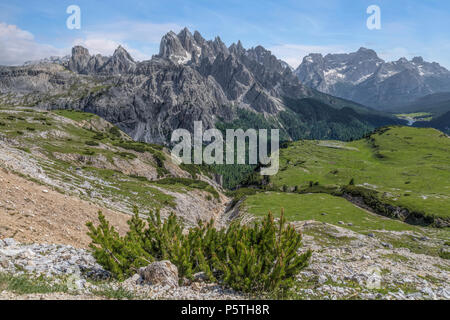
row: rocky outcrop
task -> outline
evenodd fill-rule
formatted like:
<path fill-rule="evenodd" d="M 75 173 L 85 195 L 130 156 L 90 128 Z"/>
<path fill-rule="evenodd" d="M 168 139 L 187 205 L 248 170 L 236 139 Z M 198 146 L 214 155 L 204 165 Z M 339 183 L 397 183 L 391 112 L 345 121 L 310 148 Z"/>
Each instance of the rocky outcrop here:
<path fill-rule="evenodd" d="M 364 193 L 352 192 L 346 192 L 343 196 L 344 198 L 360 207 L 372 212 L 391 218 L 400 220 L 412 225 L 429 226 L 440 228 L 446 228 L 450 226 L 450 220 L 448 219 L 426 216 L 424 213 L 411 211 L 405 208 L 378 201 L 376 201 L 372 198 L 365 197 Z"/>
<path fill-rule="evenodd" d="M 159 261 L 152 263 L 146 267 L 139 269 L 139 274 L 141 278 L 143 283 L 155 285 L 163 285 L 173 287 L 178 287 L 178 271 L 177 267 L 168 260 Z"/>

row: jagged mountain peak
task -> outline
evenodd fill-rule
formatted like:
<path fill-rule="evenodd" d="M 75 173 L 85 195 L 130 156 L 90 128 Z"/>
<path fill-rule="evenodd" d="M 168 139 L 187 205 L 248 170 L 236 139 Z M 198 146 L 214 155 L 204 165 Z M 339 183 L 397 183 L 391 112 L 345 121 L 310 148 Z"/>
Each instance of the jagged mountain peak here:
<path fill-rule="evenodd" d="M 113 55 L 124 54 L 122 53 L 128 54 L 127 50 L 121 45 L 119 45 L 115 50 L 113 54 Z"/>
<path fill-rule="evenodd" d="M 366 60 L 370 60 L 370 59 L 374 60 L 381 61 L 377 54 L 373 49 L 369 49 L 364 47 L 360 47 L 360 49 L 355 53 L 355 57 L 356 55 L 357 59 Z"/>
<path fill-rule="evenodd" d="M 89 56 L 89 50 L 86 48 L 80 45 L 77 45 L 72 48 L 72 56 L 77 56 L 84 55 Z"/>
<path fill-rule="evenodd" d="M 206 41 L 200 33 L 200 32 L 196 30 L 195 32 L 194 30 L 194 38 L 197 42 L 197 43 L 201 44 L 205 42 Z"/>
<path fill-rule="evenodd" d="M 178 37 L 187 36 L 192 37 L 192 33 L 190 31 L 187 27 L 185 27 L 179 32 Z"/>
<path fill-rule="evenodd" d="M 234 43 L 228 48 L 229 52 L 235 55 L 239 56 L 245 54 L 246 51 L 243 46 L 241 41 L 239 39 L 237 43 Z"/>
<path fill-rule="evenodd" d="M 320 53 L 312 53 L 308 55 L 303 57 L 302 63 L 310 63 L 319 62 L 323 61 L 324 56 Z"/>
<path fill-rule="evenodd" d="M 335 109 L 352 108 L 368 110 L 361 106 L 319 93 L 302 85 L 285 63 L 279 60 L 268 50 L 261 46 L 245 49 L 240 41 L 228 48 L 219 37 L 205 41 L 198 31 L 193 34 L 186 28 L 177 33 L 170 31 L 161 38 L 160 53 L 148 61 L 135 62 L 124 47 L 118 47 L 112 56 L 90 55 L 88 50 L 80 46 L 75 47 L 67 66 L 73 73 L 66 73 L 62 67 L 54 71 L 44 68 L 45 78 L 36 73 L 29 74 L 6 70 L 5 77 L 6 81 L 0 82 L 0 88 L 10 88 L 32 93 L 43 108 L 64 108 L 88 110 L 101 116 L 117 125 L 135 139 L 162 144 L 170 141 L 169 133 L 178 128 L 193 130 L 193 121 L 202 121 L 205 128 L 213 128 L 218 120 L 233 121 L 239 117 L 239 110 L 260 113 L 268 117 L 267 123 L 281 121 L 287 129 L 285 134 L 300 137 L 308 134 L 296 132 L 293 128 L 304 123 L 310 128 L 315 125 L 302 112 L 302 108 L 294 110 L 296 105 L 302 105 L 301 99 L 310 98 L 307 108 L 319 105 L 328 122 L 335 121 L 329 115 L 336 113 Z M 355 119 L 360 130 L 373 128 L 372 120 L 343 111 Z M 50 101 L 42 98 L 50 92 L 59 93 Z M 79 87 L 81 91 L 76 94 L 66 92 L 68 88 Z M 380 117 L 380 121 L 385 124 L 392 123 L 391 117 Z"/>
<path fill-rule="evenodd" d="M 403 64 L 409 63 L 408 59 L 404 58 L 406 57 L 402 57 L 400 58 L 395 62 L 400 63 L 405 63 Z"/>
<path fill-rule="evenodd" d="M 368 53 L 377 55 L 377 53 L 372 49 L 364 47 L 360 47 L 357 52 L 360 53 Z"/>
<path fill-rule="evenodd" d="M 113 56 L 114 57 L 118 57 L 118 58 L 127 60 L 134 63 L 134 59 L 132 57 L 126 49 L 120 45 L 119 45 L 117 49 L 114 51 Z"/>
<path fill-rule="evenodd" d="M 424 62 L 424 61 L 423 57 L 419 56 L 414 57 L 411 61 L 414 63 L 421 64 L 425 63 Z"/>

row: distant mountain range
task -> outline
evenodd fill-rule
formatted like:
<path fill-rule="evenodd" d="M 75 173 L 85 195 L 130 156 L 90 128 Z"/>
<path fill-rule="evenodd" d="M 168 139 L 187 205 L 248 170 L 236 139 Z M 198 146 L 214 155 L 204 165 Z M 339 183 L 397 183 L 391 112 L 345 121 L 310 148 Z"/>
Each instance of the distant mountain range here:
<path fill-rule="evenodd" d="M 57 56 L 53 56 L 39 60 L 26 61 L 24 64 L 24 66 L 28 66 L 32 65 L 48 63 L 62 64 L 67 63 L 70 59 L 71 56 L 69 55 L 61 57 Z"/>
<path fill-rule="evenodd" d="M 403 58 L 393 62 L 387 62 L 377 56 L 375 51 L 361 47 L 357 52 L 346 54 L 328 54 L 324 56 L 320 54 L 311 54 L 305 57 L 300 65 L 295 71 L 302 84 L 328 94 L 347 99 L 381 110 L 397 110 L 399 106 L 404 106 L 413 102 L 417 99 L 428 95 L 443 92 L 450 92 L 450 72 L 435 62 L 431 63 L 424 61 L 422 57 L 416 57 L 409 61 Z"/>
<path fill-rule="evenodd" d="M 20 67 L 0 67 L 0 104 L 34 106 L 50 109 L 75 109 L 95 113 L 119 127 L 135 139 L 155 143 L 167 143 L 173 130 L 177 128 L 193 129 L 193 122 L 201 119 L 205 128 L 220 127 L 280 128 L 283 139 L 311 138 L 316 139 L 349 139 L 356 138 L 381 125 L 404 123 L 388 114 L 380 112 L 351 101 L 320 92 L 303 84 L 287 65 L 261 46 L 246 50 L 239 41 L 227 47 L 218 36 L 213 40 L 205 40 L 197 30 L 193 35 L 186 27 L 179 33 L 169 32 L 162 38 L 159 53 L 147 61 L 136 62 L 124 48 L 119 46 L 111 57 L 90 54 L 87 49 L 79 46 L 74 47 L 70 58 L 52 59 L 27 64 Z"/>

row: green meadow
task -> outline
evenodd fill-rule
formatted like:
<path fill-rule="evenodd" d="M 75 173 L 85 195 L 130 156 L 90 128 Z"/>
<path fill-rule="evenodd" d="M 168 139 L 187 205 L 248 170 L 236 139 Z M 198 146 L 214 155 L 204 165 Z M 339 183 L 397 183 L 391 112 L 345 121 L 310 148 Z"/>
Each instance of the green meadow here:
<path fill-rule="evenodd" d="M 300 189 L 312 184 L 339 188 L 347 185 L 352 181 L 355 185 L 376 191 L 383 202 L 421 213 L 427 216 L 450 218 L 450 138 L 438 130 L 425 128 L 401 127 L 381 128 L 371 135 L 361 140 L 349 142 L 305 140 L 294 142 L 280 152 L 280 170 L 277 175 L 270 178 L 271 185 L 277 189 L 296 187 Z"/>
<path fill-rule="evenodd" d="M 298 221 L 313 220 L 338 225 L 343 223 L 345 227 L 358 232 L 368 232 L 371 230 L 386 230 L 393 231 L 416 230 L 418 228 L 396 220 L 384 217 L 362 210 L 343 198 L 334 196 L 327 194 L 300 194 L 292 193 L 264 192 L 248 197 L 243 204 L 247 212 L 262 217 L 267 214 L 268 210 L 279 216 L 280 208 L 284 208 L 287 219 L 291 221 Z"/>

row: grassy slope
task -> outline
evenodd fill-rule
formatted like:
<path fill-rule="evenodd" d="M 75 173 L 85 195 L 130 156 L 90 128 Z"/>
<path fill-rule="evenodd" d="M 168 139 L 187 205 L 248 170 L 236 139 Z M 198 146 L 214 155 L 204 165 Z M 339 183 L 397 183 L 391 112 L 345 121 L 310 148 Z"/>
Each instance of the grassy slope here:
<path fill-rule="evenodd" d="M 382 192 L 385 202 L 423 212 L 427 215 L 446 217 L 450 217 L 450 139 L 437 130 L 405 127 L 393 127 L 385 132 L 380 131 L 369 138 L 352 142 L 322 141 L 300 141 L 293 143 L 289 148 L 281 150 L 280 163 L 280 172 L 270 180 L 275 187 L 288 186 L 306 186 L 309 181 L 317 181 L 322 185 L 333 185 L 342 186 L 347 184 L 354 177 L 355 183 Z"/>
<path fill-rule="evenodd" d="M 268 210 L 275 213 L 279 213 L 281 205 L 285 210 L 285 213 L 290 221 L 314 220 L 338 225 L 338 222 L 344 222 L 351 229 L 357 231 L 365 231 L 381 229 L 397 231 L 406 230 L 414 230 L 416 227 L 391 219 L 369 213 L 355 206 L 343 198 L 333 196 L 326 194 L 304 194 L 284 193 L 269 192 L 265 193 L 259 193 L 246 199 L 245 204 L 246 210 L 250 213 L 258 216 L 262 216 L 266 215 Z"/>
<path fill-rule="evenodd" d="M 360 106 L 360 109 L 356 108 L 357 112 L 343 104 L 337 103 L 333 105 L 313 99 L 291 99 L 285 98 L 284 103 L 288 108 L 275 116 L 267 116 L 239 108 L 235 109 L 236 117 L 232 122 L 226 122 L 222 119 L 215 124 L 217 128 L 223 132 L 227 129 L 280 129 L 280 141 L 286 141 L 304 139 L 333 139 L 346 141 L 359 138 L 370 132 L 377 127 L 388 124 L 397 124 L 403 122 L 389 115 L 376 112 Z M 243 165 L 217 165 L 213 168 L 224 177 L 224 187 L 231 189 L 235 187 L 248 175 L 254 170 L 255 166 Z"/>
<path fill-rule="evenodd" d="M 42 112 L 31 109 L 23 109 L 3 106 L 0 110 L 0 135 L 13 139 L 17 148 L 29 153 L 31 157 L 35 158 L 43 169 L 46 175 L 53 179 L 68 184 L 72 190 L 77 189 L 84 193 L 83 197 L 109 199 L 113 202 L 120 202 L 126 204 L 128 211 L 135 205 L 146 210 L 152 208 L 175 207 L 174 197 L 160 190 L 161 188 L 180 193 L 184 193 L 196 189 L 201 189 L 210 192 L 212 196 L 217 197 L 217 192 L 207 184 L 189 183 L 182 179 L 180 184 L 175 181 L 171 184 L 161 184 L 156 181 L 150 181 L 142 177 L 124 174 L 119 168 L 113 169 L 104 166 L 114 166 L 116 159 L 129 162 L 137 158 L 146 166 L 156 168 L 161 178 L 171 176 L 167 170 L 165 161 L 170 161 L 158 146 L 134 142 L 122 132 L 111 131 L 111 125 L 103 129 L 90 129 L 82 125 L 102 121 L 98 116 L 88 113 L 63 110 L 51 112 Z M 77 161 L 71 160 L 73 155 L 85 159 L 83 166 Z M 48 134 L 52 131 L 61 133 L 60 137 Z M 69 156 L 67 160 L 62 160 L 56 154 Z M 70 121 L 62 121 L 59 116 L 75 121 L 78 125 Z M 99 159 L 103 159 L 99 164 L 94 163 Z M 86 181 L 91 186 L 86 189 Z M 118 147 L 119 143 L 127 148 Z"/>

